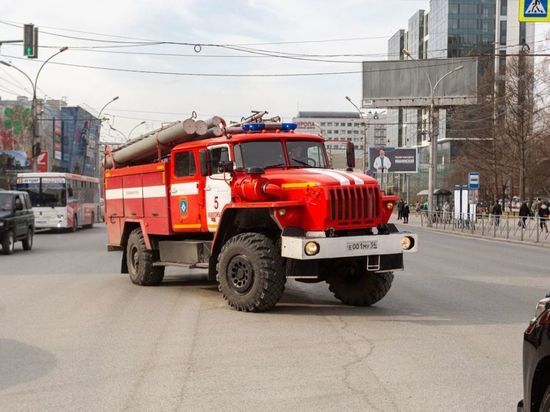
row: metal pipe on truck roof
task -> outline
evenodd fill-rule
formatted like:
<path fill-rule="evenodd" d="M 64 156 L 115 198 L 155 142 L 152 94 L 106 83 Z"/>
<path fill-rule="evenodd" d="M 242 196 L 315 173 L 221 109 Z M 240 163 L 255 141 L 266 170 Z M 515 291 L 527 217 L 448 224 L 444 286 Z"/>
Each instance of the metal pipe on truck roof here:
<path fill-rule="evenodd" d="M 213 116 L 212 118 L 205 120 L 208 129 L 209 129 L 213 127 L 218 127 L 225 123 L 224 122 L 224 121 L 221 117 L 217 116 Z"/>
<path fill-rule="evenodd" d="M 196 125 L 196 131 L 195 133 L 200 136 L 204 135 L 207 132 L 208 128 L 207 124 L 205 121 L 201 120 L 197 120 L 195 121 Z"/>
<path fill-rule="evenodd" d="M 118 166 L 123 166 L 140 161 L 153 160 L 158 156 L 158 147 L 160 144 L 163 149 L 163 153 L 173 146 L 184 141 L 189 140 L 195 135 L 196 129 L 196 122 L 192 119 L 185 119 L 187 120 L 177 122 L 167 127 L 159 129 L 140 137 L 121 148 L 112 151 L 105 161 L 105 168 L 108 169 Z"/>
<path fill-rule="evenodd" d="M 224 132 L 222 128 L 220 127 L 210 127 L 205 134 L 201 136 L 199 136 L 200 139 L 204 139 L 216 137 L 220 137 L 222 136 Z"/>

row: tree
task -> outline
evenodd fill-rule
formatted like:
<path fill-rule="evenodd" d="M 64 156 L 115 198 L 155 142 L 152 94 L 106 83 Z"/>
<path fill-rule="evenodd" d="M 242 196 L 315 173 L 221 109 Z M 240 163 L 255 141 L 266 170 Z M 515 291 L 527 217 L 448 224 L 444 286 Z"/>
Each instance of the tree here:
<path fill-rule="evenodd" d="M 463 149 L 458 161 L 457 174 L 466 174 L 468 170 L 476 170 L 481 172 L 484 184 L 486 200 L 503 199 L 518 194 L 523 201 L 543 193 L 550 194 L 550 107 L 547 95 L 550 88 L 550 75 L 548 67 L 548 58 L 541 62 L 537 62 L 524 51 L 514 56 L 507 56 L 504 74 L 497 82 L 496 93 L 492 93 L 495 85 L 490 77 L 481 81 L 480 94 L 483 103 L 467 110 L 474 110 L 471 120 L 461 118 L 461 122 L 477 123 L 477 127 L 465 128 L 461 137 L 466 140 L 461 145 Z"/>

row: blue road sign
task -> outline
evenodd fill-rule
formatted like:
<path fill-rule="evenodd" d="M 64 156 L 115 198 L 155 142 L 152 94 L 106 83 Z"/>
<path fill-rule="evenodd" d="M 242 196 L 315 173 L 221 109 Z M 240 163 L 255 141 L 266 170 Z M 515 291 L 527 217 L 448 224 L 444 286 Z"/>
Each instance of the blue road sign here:
<path fill-rule="evenodd" d="M 480 184 L 480 176 L 479 172 L 470 172 L 468 178 L 468 189 L 471 190 L 479 190 Z"/>
<path fill-rule="evenodd" d="M 550 22 L 550 16 L 548 12 L 549 0 L 519 0 L 519 21 L 524 22 Z"/>

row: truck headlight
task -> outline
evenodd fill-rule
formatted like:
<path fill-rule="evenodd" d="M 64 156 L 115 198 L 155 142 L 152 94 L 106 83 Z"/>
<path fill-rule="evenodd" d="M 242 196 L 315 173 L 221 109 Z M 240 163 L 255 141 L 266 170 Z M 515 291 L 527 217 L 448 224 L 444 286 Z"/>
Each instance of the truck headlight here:
<path fill-rule="evenodd" d="M 414 246 L 414 238 L 413 238 L 409 236 L 404 236 L 401 241 L 403 250 L 409 250 L 413 248 Z"/>
<path fill-rule="evenodd" d="M 305 244 L 304 249 L 306 255 L 311 256 L 318 254 L 320 250 L 320 247 L 318 243 L 313 241 L 310 241 Z"/>
<path fill-rule="evenodd" d="M 4 225 L 4 221 L 0 221 L 0 227 L 3 227 Z"/>

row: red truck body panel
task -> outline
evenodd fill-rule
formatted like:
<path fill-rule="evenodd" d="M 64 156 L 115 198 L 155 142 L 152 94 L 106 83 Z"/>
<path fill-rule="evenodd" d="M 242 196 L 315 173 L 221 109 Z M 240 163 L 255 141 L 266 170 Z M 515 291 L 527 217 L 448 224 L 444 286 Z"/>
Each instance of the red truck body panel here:
<path fill-rule="evenodd" d="M 307 134 L 296 134 L 288 132 L 268 132 L 264 133 L 247 133 L 182 143 L 172 148 L 170 158 L 160 162 L 107 170 L 105 174 L 105 196 L 109 246 L 121 246 L 125 224 L 139 222 L 145 235 L 174 236 L 186 234 L 215 232 L 217 226 L 213 213 L 209 214 L 205 203 L 207 178 L 199 174 L 199 150 L 214 146 L 229 145 L 231 159 L 235 159 L 232 149 L 236 143 L 262 140 L 275 140 L 284 142 L 291 140 L 325 141 L 321 137 Z M 261 175 L 251 175 L 244 171 L 233 172 L 230 184 L 231 201 L 216 208 L 218 218 L 227 208 L 245 208 L 249 207 L 273 209 L 273 215 L 280 228 L 292 226 L 309 231 L 362 229 L 376 227 L 387 222 L 397 197 L 384 196 L 374 178 L 361 174 L 321 168 L 285 168 L 266 169 Z M 183 152 L 191 152 L 197 167 L 193 176 L 176 177 L 174 155 Z M 269 190 L 262 192 L 269 185 Z"/>

